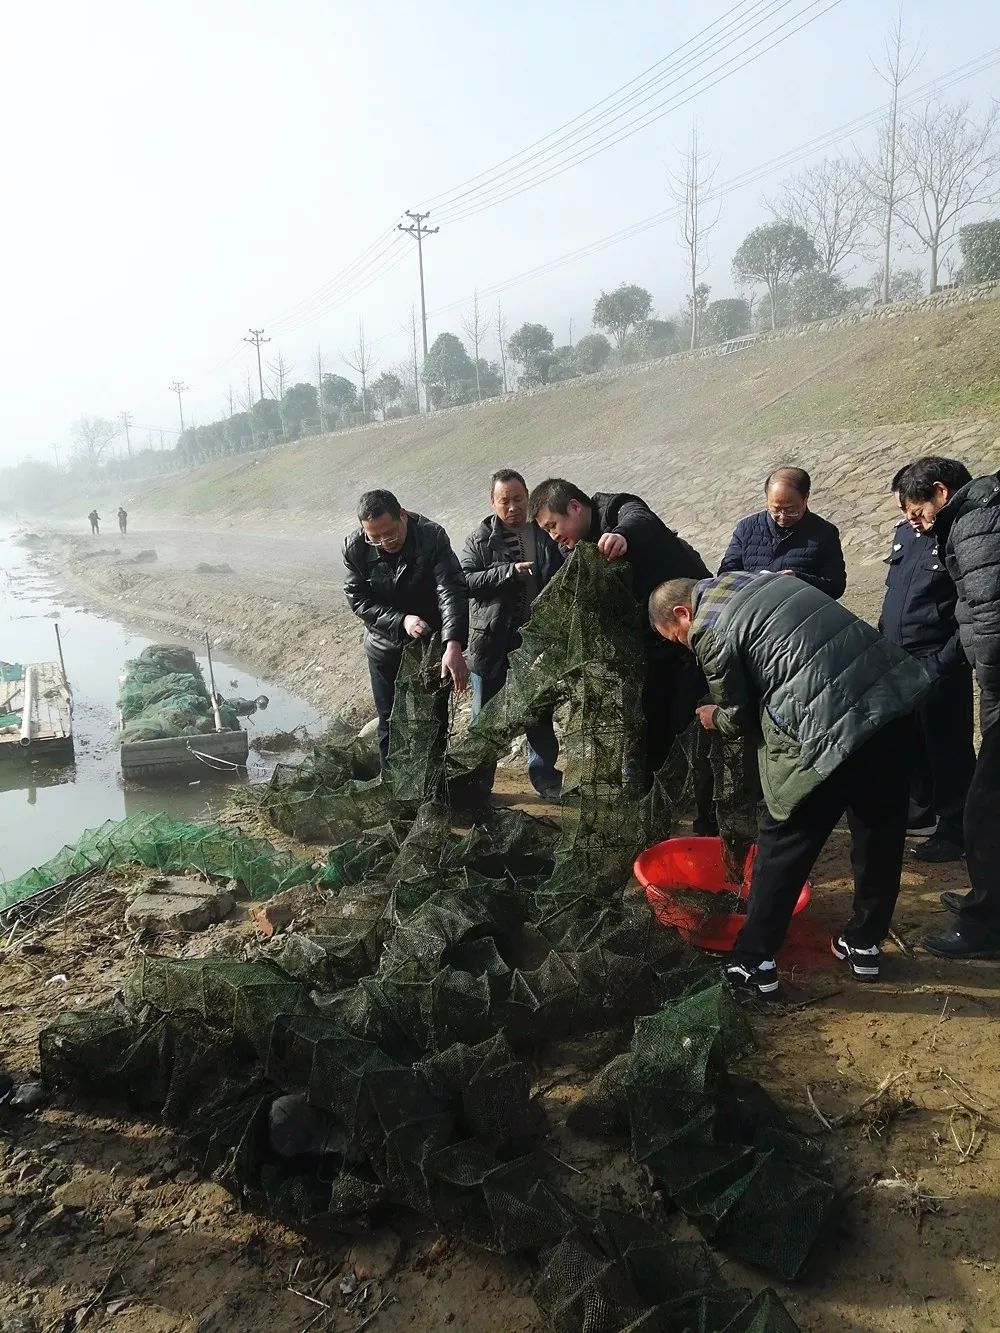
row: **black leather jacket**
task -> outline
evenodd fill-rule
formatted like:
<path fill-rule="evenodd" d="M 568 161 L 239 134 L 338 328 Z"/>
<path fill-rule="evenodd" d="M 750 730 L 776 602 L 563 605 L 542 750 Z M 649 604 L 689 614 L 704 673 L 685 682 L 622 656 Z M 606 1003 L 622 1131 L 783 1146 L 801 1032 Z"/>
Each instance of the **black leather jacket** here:
<path fill-rule="evenodd" d="M 463 573 L 444 528 L 419 514 L 409 513 L 407 537 L 397 559 L 387 558 L 380 549 L 366 542 L 360 528 L 344 539 L 343 555 L 346 572 L 345 591 L 351 611 L 365 623 L 365 653 L 379 661 L 399 653 L 409 640 L 403 625 L 406 614 L 418 615 L 446 641 L 457 640 L 464 650 L 468 635 L 468 591 Z"/>
<path fill-rule="evenodd" d="M 661 582 L 674 578 L 687 577 L 698 579 L 711 577 L 710 572 L 699 554 L 691 545 L 672 530 L 639 497 L 626 493 L 597 493 L 591 498 L 592 516 L 590 540 L 597 541 L 601 535 L 611 532 L 624 536 L 628 544 L 627 559 L 631 567 L 634 594 L 644 608 L 650 594 Z"/>
<path fill-rule="evenodd" d="M 991 723 L 996 720 L 995 707 L 1000 699 L 1000 474 L 992 474 L 971 481 L 961 488 L 937 514 L 933 531 L 957 590 L 956 613 L 962 645 L 966 656 L 973 665 L 981 690 L 991 698 Z M 988 726 L 984 717 L 981 723 L 984 733 Z"/>
<path fill-rule="evenodd" d="M 518 631 L 522 622 L 522 585 L 515 572 L 510 553 L 503 540 L 501 520 L 494 514 L 482 522 L 466 539 L 461 557 L 461 564 L 469 588 L 470 606 L 469 666 L 478 675 L 490 675 L 501 668 L 512 650 L 520 645 Z M 557 545 L 547 533 L 536 524 L 536 558 L 535 567 L 539 592 L 543 589 L 562 565 L 563 557 Z"/>

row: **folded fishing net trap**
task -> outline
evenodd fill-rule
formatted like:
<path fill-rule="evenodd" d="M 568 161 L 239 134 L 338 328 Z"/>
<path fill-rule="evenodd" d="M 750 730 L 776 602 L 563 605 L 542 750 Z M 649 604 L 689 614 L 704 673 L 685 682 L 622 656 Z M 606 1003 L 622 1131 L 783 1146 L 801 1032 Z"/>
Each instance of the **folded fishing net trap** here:
<path fill-rule="evenodd" d="M 102 1011 L 69 1010 L 40 1037 L 43 1077 L 52 1085 L 116 1094 L 185 1133 L 207 1172 L 246 1200 L 317 1237 L 354 1233 L 403 1210 L 487 1250 L 528 1255 L 536 1265 L 538 1306 L 556 1330 L 789 1333 L 797 1327 L 773 1290 L 753 1294 L 721 1277 L 714 1250 L 789 1281 L 799 1275 L 835 1211 L 836 1199 L 822 1155 L 757 1085 L 736 1076 L 732 1066 L 753 1042 L 746 1018 L 719 984 L 715 965 L 657 922 L 628 880 L 636 853 L 669 833 L 692 804 L 697 767 L 712 765 L 720 826 L 739 865 L 755 830 L 755 768 L 743 749 L 693 727 L 680 737 L 651 791 L 643 791 L 642 622 L 622 570 L 583 544 L 536 601 L 503 690 L 462 737 L 440 745 L 440 644 L 405 651 L 391 724 L 391 763 L 384 778 L 365 777 L 365 759 L 352 743 L 322 746 L 300 767 L 279 766 L 258 804 L 275 829 L 311 845 L 314 855 L 292 856 L 255 846 L 253 896 L 308 882 L 311 896 L 295 930 L 277 935 L 248 959 L 142 957 L 123 995 Z M 544 1147 L 546 1128 L 531 1074 L 556 1039 L 610 1033 L 612 1056 L 575 1099 L 566 1132 L 622 1146 L 654 1183 L 666 1211 L 658 1220 L 596 1207 L 565 1187 L 565 1169 Z M 538 820 L 516 809 L 462 813 L 462 796 L 530 724 L 555 707 L 564 721 L 564 797 L 559 821 Z M 145 865 L 199 864 L 194 840 L 164 836 L 131 839 Z M 240 879 L 238 837 L 214 840 L 203 870 Z M 677 1239 L 675 1220 L 684 1218 L 703 1240 Z"/>

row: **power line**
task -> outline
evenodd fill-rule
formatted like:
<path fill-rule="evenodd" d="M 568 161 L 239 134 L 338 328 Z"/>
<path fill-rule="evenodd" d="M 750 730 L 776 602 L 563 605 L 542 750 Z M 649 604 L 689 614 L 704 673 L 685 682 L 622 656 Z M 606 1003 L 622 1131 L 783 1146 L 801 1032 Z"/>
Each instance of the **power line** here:
<path fill-rule="evenodd" d="M 759 181 L 782 169 L 787 169 L 821 149 L 877 124 L 886 111 L 881 107 L 826 132 L 724 182 L 706 198 L 716 198 Z M 677 216 L 679 209 L 672 207 L 639 220 L 581 247 L 489 287 L 479 289 L 481 295 L 489 296 L 546 274 L 567 264 L 634 237 Z M 983 72 L 1000 62 L 1000 46 L 915 89 L 903 104 L 912 105 L 931 92 L 942 92 L 964 79 Z M 430 311 L 431 318 L 465 306 L 471 297 L 467 296 Z"/>
<path fill-rule="evenodd" d="M 449 192 L 434 205 L 440 211 L 459 206 L 469 196 L 479 195 L 503 187 L 504 178 L 521 176 L 556 156 L 572 151 L 634 110 L 709 63 L 713 58 L 790 5 L 795 0 L 757 0 L 756 4 L 721 31 L 702 41 L 680 59 L 666 57 L 651 68 L 666 64 L 662 71 L 643 83 L 644 74 L 631 82 L 639 84 L 632 92 L 589 120 L 580 116 L 584 123 L 560 137 L 548 136 L 537 151 L 527 151 L 510 159 L 512 165 L 494 173 L 486 173 L 481 184 Z M 694 43 L 715 25 L 690 40 Z"/>
<path fill-rule="evenodd" d="M 615 146 L 690 102 L 753 63 L 841 4 L 844 0 L 829 0 L 824 8 L 760 49 L 747 48 L 676 93 L 665 103 L 661 103 L 570 158 L 552 163 L 519 182 L 514 180 L 500 187 L 500 192 L 483 199 L 472 199 L 456 213 L 442 219 L 441 225 L 446 226 L 464 220 L 557 178 L 569 170 Z M 824 0 L 810 0 L 809 4 L 757 41 L 765 41 Z M 735 64 L 743 56 L 747 57 Z"/>

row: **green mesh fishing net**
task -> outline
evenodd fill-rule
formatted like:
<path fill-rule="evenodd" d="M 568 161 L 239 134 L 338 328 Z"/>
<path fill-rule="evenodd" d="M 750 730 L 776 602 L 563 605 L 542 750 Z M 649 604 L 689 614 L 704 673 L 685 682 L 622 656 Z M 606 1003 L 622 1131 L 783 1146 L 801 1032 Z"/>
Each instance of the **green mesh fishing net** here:
<path fill-rule="evenodd" d="M 205 734 L 216 730 L 212 700 L 193 652 L 180 645 L 152 644 L 127 664 L 119 695 L 119 709 L 122 720 L 121 740 L 125 743 Z M 221 704 L 219 712 L 223 730 L 233 730 L 239 727 L 236 711 L 227 704 Z"/>
<path fill-rule="evenodd" d="M 372 781 L 351 745 L 327 745 L 301 767 L 280 767 L 261 796 L 260 808 L 278 829 L 326 847 L 325 856 L 272 869 L 266 884 L 312 882 L 311 905 L 292 933 L 279 934 L 252 959 L 143 957 L 122 997 L 102 1012 L 67 1011 L 40 1038 L 43 1075 L 50 1084 L 112 1092 L 185 1132 L 208 1172 L 246 1200 L 315 1235 L 351 1233 L 402 1207 L 475 1244 L 537 1259 L 537 1303 L 555 1329 L 788 1333 L 796 1326 L 773 1291 L 752 1295 L 722 1279 L 707 1243 L 788 1280 L 800 1273 L 835 1211 L 835 1196 L 819 1153 L 758 1087 L 729 1072 L 752 1038 L 745 1018 L 718 983 L 714 964 L 657 923 L 627 880 L 636 852 L 671 831 L 693 802 L 695 770 L 711 763 L 720 824 L 737 866 L 754 834 L 757 791 L 753 758 L 693 727 L 679 739 L 650 793 L 641 791 L 643 662 L 639 613 L 618 570 L 582 545 L 537 601 L 504 690 L 463 737 L 443 747 L 437 722 L 439 645 L 415 646 L 404 654 L 392 720 L 390 773 Z M 677 1240 L 664 1222 L 583 1206 L 566 1193 L 531 1088 L 531 1065 L 554 1039 L 623 1030 L 618 1054 L 582 1089 L 569 1130 L 626 1142 L 665 1198 L 703 1234 L 704 1243 Z M 553 823 L 512 809 L 462 816 L 456 808 L 465 787 L 544 711 L 556 705 L 565 714 L 566 789 L 561 818 Z M 210 861 L 181 838 L 174 853 L 134 848 L 145 864 Z M 234 867 L 243 844 L 217 837 L 207 842 L 216 866 Z"/>

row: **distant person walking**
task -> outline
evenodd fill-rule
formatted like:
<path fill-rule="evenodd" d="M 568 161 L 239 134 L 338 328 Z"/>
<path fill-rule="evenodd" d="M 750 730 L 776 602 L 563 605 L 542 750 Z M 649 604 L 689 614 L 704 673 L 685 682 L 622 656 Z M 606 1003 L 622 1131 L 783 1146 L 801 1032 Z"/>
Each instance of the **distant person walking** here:
<path fill-rule="evenodd" d="M 99 531 L 100 517 L 95 508 L 88 515 L 92 535 L 99 535 Z"/>
<path fill-rule="evenodd" d="M 121 535 L 125 535 L 127 531 L 127 525 L 128 515 L 124 507 L 120 506 L 117 512 L 118 524 Z"/>
<path fill-rule="evenodd" d="M 792 574 L 835 599 L 842 597 L 846 587 L 846 569 L 838 530 L 833 524 L 813 513 L 808 506 L 811 484 L 810 475 L 802 468 L 783 466 L 772 472 L 765 482 L 766 509 L 742 519 L 737 525 L 719 568 L 719 574 L 736 571 Z"/>

